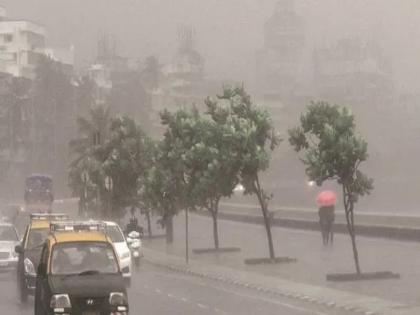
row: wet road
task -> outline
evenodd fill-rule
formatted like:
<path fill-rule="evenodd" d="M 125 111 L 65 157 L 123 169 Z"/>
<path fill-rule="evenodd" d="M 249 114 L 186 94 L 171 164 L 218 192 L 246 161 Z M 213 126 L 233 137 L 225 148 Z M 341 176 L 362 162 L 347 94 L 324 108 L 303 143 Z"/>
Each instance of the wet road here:
<path fill-rule="evenodd" d="M 240 289 L 236 287 L 166 271 L 147 264 L 143 264 L 129 291 L 131 314 L 149 314 L 160 315 L 169 314 L 173 315 L 180 314 L 186 315 L 203 314 L 262 314 L 269 315 L 273 314 L 296 315 L 305 315 L 314 314 L 318 315 L 329 314 L 336 314 L 320 308 L 314 310 L 315 306 L 302 304 L 298 305 L 296 301 L 291 301 L 246 289 Z M 33 314 L 32 299 L 26 307 L 19 305 L 16 298 L 16 287 L 13 273 L 0 273 L 0 314 L 19 315 L 26 315 Z"/>

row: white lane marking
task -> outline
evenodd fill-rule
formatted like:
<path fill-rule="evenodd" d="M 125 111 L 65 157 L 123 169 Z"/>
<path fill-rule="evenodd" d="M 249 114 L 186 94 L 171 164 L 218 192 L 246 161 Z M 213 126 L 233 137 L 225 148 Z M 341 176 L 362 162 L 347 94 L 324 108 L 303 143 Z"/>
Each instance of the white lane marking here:
<path fill-rule="evenodd" d="M 188 299 L 184 297 L 183 298 L 182 296 L 181 301 L 186 302 L 188 302 Z"/>
<path fill-rule="evenodd" d="M 218 308 L 216 308 L 213 310 L 217 313 L 223 314 L 224 315 L 228 315 L 228 313 Z"/>
<path fill-rule="evenodd" d="M 160 294 L 163 292 L 159 289 L 155 289 L 155 291 L 156 293 Z"/>
<path fill-rule="evenodd" d="M 203 309 L 208 309 L 210 308 L 206 305 L 200 304 L 202 303 L 197 303 L 197 306 Z"/>
<path fill-rule="evenodd" d="M 287 308 L 306 313 L 313 315 L 327 315 L 329 314 L 321 312 L 315 311 L 310 309 L 297 306 L 271 299 L 257 296 L 253 296 L 248 294 L 241 293 L 220 287 L 221 286 L 216 286 L 210 283 L 207 283 L 207 287 L 211 288 L 215 290 L 219 290 L 228 293 L 244 298 L 248 298 L 261 301 L 266 302 L 277 305 L 280 305 Z M 195 278 L 184 277 L 178 278 L 178 280 L 188 282 L 197 285 Z M 173 275 L 169 274 L 160 274 L 164 278 L 169 278 L 174 279 Z M 184 302 L 188 301 L 185 297 L 180 299 Z"/>
<path fill-rule="evenodd" d="M 166 295 L 170 298 L 175 298 L 175 296 L 169 293 Z"/>

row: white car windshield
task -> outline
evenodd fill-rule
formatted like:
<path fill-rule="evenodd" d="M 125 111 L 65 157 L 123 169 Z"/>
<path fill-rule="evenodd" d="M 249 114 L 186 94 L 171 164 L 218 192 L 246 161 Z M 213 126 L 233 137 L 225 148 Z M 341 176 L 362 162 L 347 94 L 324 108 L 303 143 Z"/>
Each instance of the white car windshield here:
<path fill-rule="evenodd" d="M 95 273 L 116 273 L 119 271 L 116 257 L 113 249 L 109 244 L 96 242 L 85 242 L 81 243 L 71 243 L 54 245 L 51 261 L 51 273 L 54 275 L 84 274 Z"/>
<path fill-rule="evenodd" d="M 0 226 L 0 241 L 18 241 L 19 239 L 16 230 L 11 226 Z"/>
<path fill-rule="evenodd" d="M 124 242 L 125 240 L 123 235 L 120 229 L 116 226 L 107 226 L 106 229 L 108 237 L 110 238 L 113 243 L 117 243 Z"/>
<path fill-rule="evenodd" d="M 50 231 L 48 228 L 42 229 L 31 229 L 28 236 L 27 247 L 29 249 L 36 247 L 40 245 L 44 242 L 48 235 Z"/>

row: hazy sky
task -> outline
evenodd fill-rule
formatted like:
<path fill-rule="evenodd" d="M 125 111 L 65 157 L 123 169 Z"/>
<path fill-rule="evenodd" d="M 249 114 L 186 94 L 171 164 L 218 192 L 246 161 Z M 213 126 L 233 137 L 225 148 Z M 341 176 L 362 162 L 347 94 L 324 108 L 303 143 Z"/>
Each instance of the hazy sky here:
<path fill-rule="evenodd" d="M 230 79 L 239 79 L 250 80 L 254 74 L 255 52 L 262 46 L 262 31 L 264 22 L 270 15 L 277 0 L 0 0 L 12 18 L 27 18 L 44 24 L 48 29 L 48 44 L 66 46 L 75 45 L 78 64 L 86 64 L 95 56 L 97 35 L 102 31 L 108 31 L 117 35 L 121 54 L 130 57 L 143 57 L 149 54 L 157 54 L 163 62 L 169 60 L 176 47 L 176 29 L 181 24 L 190 24 L 195 26 L 198 37 L 198 48 L 206 59 L 206 71 L 208 75 Z M 383 45 L 385 54 L 389 56 L 394 66 L 398 86 L 410 90 L 416 89 L 420 76 L 420 1 L 416 0 L 296 0 L 296 8 L 305 21 L 309 46 L 329 43 L 340 37 L 359 37 L 363 39 L 375 39 Z"/>

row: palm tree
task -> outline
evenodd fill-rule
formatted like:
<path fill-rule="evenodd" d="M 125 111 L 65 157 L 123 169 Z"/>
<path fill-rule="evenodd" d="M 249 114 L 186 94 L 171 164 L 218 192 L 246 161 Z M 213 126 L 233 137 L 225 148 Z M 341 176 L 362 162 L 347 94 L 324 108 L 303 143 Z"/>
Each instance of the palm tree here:
<path fill-rule="evenodd" d="M 96 154 L 98 150 L 108 137 L 111 121 L 111 115 L 109 107 L 99 106 L 93 106 L 89 112 L 89 118 L 81 117 L 77 118 L 79 137 L 70 141 L 69 145 L 71 154 L 74 158 L 70 165 L 69 174 L 69 185 L 75 195 L 79 195 L 81 199 L 81 206 L 86 202 L 90 202 L 101 193 L 103 178 L 102 164 L 98 159 Z M 87 173 L 89 179 L 87 183 L 82 177 L 82 173 Z"/>
<path fill-rule="evenodd" d="M 78 138 L 71 140 L 69 144 L 71 153 L 76 156 L 76 160 L 72 161 L 74 162 L 83 157 L 89 154 L 92 148 L 98 145 L 103 144 L 108 135 L 111 121 L 111 115 L 109 107 L 99 106 L 100 105 L 91 107 L 89 114 L 90 118 L 82 117 L 78 117 L 77 121 L 79 136 Z"/>

